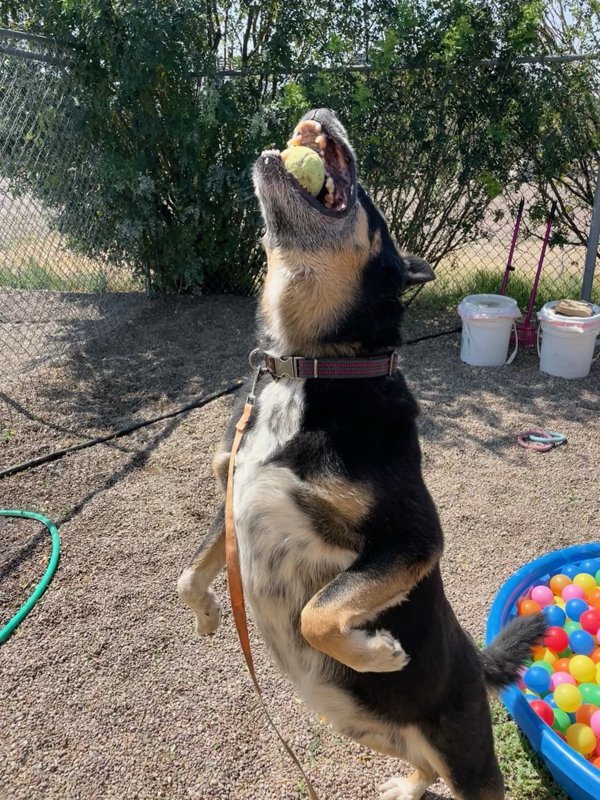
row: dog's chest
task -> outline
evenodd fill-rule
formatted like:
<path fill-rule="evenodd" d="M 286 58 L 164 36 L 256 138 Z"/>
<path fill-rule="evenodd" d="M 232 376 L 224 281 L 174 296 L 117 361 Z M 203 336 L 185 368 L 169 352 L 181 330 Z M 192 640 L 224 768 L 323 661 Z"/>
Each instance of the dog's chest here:
<path fill-rule="evenodd" d="M 234 509 L 244 587 L 253 616 L 264 638 L 285 670 L 294 677 L 318 667 L 324 657 L 308 646 L 300 632 L 300 612 L 313 595 L 355 559 L 357 553 L 329 545 L 321 538 L 307 515 L 302 511 L 295 498 L 302 481 L 292 469 L 270 460 L 301 430 L 305 403 L 303 382 L 282 380 L 269 384 L 262 393 L 256 407 L 254 427 L 247 433 L 237 457 L 234 484 Z"/>

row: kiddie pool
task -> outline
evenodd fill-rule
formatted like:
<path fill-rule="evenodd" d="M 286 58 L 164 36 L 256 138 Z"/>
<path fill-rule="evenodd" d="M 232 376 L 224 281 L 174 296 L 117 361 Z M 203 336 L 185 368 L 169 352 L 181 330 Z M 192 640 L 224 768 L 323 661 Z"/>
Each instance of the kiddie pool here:
<path fill-rule="evenodd" d="M 572 800 L 600 800 L 600 772 L 559 738 L 550 726 L 546 725 L 531 708 L 521 691 L 514 685 L 502 692 L 500 697 L 511 716 L 519 726 L 556 781 Z M 515 603 L 531 586 L 555 573 L 565 564 L 600 557 L 600 541 L 588 544 L 574 546 L 550 553 L 527 564 L 517 571 L 501 588 L 493 603 L 488 620 L 486 635 L 486 645 L 490 643 L 512 617 L 516 616 Z"/>

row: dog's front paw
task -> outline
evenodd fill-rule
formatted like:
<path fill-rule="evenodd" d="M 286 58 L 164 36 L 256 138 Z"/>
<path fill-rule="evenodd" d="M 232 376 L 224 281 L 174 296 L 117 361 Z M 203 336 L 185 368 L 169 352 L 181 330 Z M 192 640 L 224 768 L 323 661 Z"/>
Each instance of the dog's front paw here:
<path fill-rule="evenodd" d="M 380 793 L 378 800 L 419 800 L 427 789 L 427 783 L 417 782 L 406 777 L 394 777 L 378 787 Z"/>
<path fill-rule="evenodd" d="M 364 654 L 364 662 L 357 670 L 363 672 L 386 672 L 399 671 L 407 665 L 410 659 L 401 645 L 388 631 L 380 630 L 371 635 L 362 631 L 358 632 L 363 638 Z"/>

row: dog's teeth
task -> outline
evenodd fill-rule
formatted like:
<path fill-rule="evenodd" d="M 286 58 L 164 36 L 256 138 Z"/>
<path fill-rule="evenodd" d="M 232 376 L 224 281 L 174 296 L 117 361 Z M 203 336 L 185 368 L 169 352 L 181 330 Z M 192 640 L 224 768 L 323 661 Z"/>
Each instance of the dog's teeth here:
<path fill-rule="evenodd" d="M 327 190 L 328 194 L 333 194 L 335 188 L 335 184 L 333 179 L 331 176 L 327 176 L 327 177 L 325 181 L 325 186 Z"/>
<path fill-rule="evenodd" d="M 318 135 L 315 140 L 316 145 L 318 145 L 321 150 L 325 150 L 326 145 L 327 143 L 327 139 L 326 135 L 322 133 L 322 134 Z"/>
<path fill-rule="evenodd" d="M 334 200 L 333 194 L 330 192 L 328 192 L 325 197 L 324 200 L 324 205 L 329 208 L 332 208 Z"/>

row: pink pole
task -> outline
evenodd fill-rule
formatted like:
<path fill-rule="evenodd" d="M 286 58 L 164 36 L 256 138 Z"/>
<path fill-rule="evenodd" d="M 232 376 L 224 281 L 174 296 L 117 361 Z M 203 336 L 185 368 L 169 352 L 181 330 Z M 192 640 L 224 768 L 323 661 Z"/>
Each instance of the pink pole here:
<path fill-rule="evenodd" d="M 521 198 L 519 206 L 514 230 L 503 280 L 500 292 L 501 296 L 505 294 L 508 282 L 510 272 L 513 271 L 512 262 L 513 257 L 521 221 L 524 207 L 524 198 Z"/>
<path fill-rule="evenodd" d="M 553 223 L 557 205 L 556 201 L 553 201 L 548 219 L 540 257 L 537 270 L 529 300 L 526 316 L 523 325 L 525 326 L 529 325 L 536 296 L 546 250 L 551 230 Z"/>

